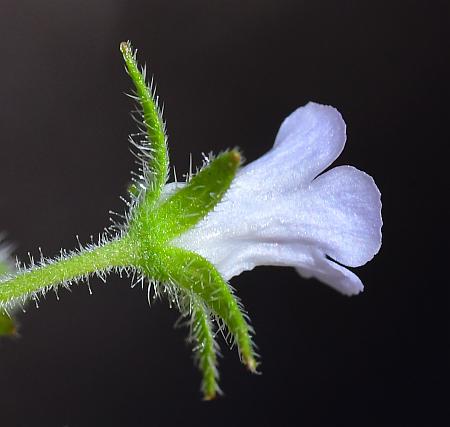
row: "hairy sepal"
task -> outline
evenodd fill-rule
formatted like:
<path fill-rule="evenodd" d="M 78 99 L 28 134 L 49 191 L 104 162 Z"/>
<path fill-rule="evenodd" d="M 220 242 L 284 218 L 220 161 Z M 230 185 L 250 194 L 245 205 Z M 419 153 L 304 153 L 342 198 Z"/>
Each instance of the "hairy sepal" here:
<path fill-rule="evenodd" d="M 222 394 L 218 384 L 218 380 L 219 376 L 217 366 L 218 364 L 217 359 L 219 352 L 219 347 L 215 339 L 215 333 L 210 310 L 197 298 L 192 298 L 192 309 L 190 327 L 190 340 L 194 345 L 193 350 L 195 355 L 195 359 L 202 375 L 202 382 L 201 389 L 203 394 L 204 400 L 211 400 L 215 398 L 217 394 Z"/>
<path fill-rule="evenodd" d="M 137 119 L 140 129 L 139 133 L 130 137 L 130 141 L 137 150 L 136 155 L 141 164 L 140 170 L 129 189 L 130 194 L 134 199 L 143 192 L 142 205 L 151 208 L 158 199 L 167 180 L 169 171 L 169 159 L 167 145 L 167 138 L 161 109 L 158 104 L 158 98 L 155 94 L 153 86 L 149 86 L 146 81 L 145 68 L 139 69 L 136 58 L 136 53 L 133 49 L 130 42 L 121 42 L 120 47 L 125 63 L 126 69 L 135 87 L 135 94 L 132 98 L 139 102 L 141 118 Z M 134 137 L 138 137 L 140 141 L 135 141 Z"/>
<path fill-rule="evenodd" d="M 241 155 L 236 149 L 219 154 L 216 158 L 212 160 L 202 169 L 183 187 L 170 196 L 159 206 L 152 219 L 153 227 L 160 226 L 160 231 L 159 237 L 161 243 L 167 242 L 185 232 L 195 225 L 209 213 L 221 200 L 231 184 L 241 163 Z"/>
<path fill-rule="evenodd" d="M 240 303 L 233 293 L 232 289 L 223 279 L 215 267 L 204 258 L 195 253 L 178 248 L 166 246 L 158 255 L 158 262 L 150 255 L 141 260 L 140 264 L 145 275 L 154 277 L 159 281 L 177 286 L 196 297 L 219 319 L 221 319 L 230 332 L 231 344 L 236 344 L 242 361 L 252 372 L 256 371 L 257 363 L 251 336 L 253 329 L 247 322 L 247 317 Z M 153 266 L 149 271 L 148 265 Z M 163 267 L 158 268 L 158 263 Z"/>

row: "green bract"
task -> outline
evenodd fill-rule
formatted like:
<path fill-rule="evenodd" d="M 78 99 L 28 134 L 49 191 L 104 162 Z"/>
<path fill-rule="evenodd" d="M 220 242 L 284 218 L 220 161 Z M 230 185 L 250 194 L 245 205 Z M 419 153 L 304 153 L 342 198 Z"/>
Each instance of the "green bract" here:
<path fill-rule="evenodd" d="M 9 309 L 30 299 L 38 301 L 40 294 L 86 279 L 93 274 L 103 275 L 112 271 L 126 272 L 154 284 L 156 294 L 165 293 L 180 310 L 182 315 L 190 317 L 190 328 L 199 367 L 203 376 L 202 390 L 206 399 L 212 399 L 219 389 L 217 382 L 217 355 L 218 347 L 215 338 L 214 324 L 227 327 L 238 348 L 242 360 L 252 372 L 256 370 L 256 361 L 250 334 L 251 330 L 241 306 L 230 288 L 213 265 L 200 255 L 172 246 L 171 241 L 194 226 L 214 208 L 228 189 L 241 163 L 241 156 L 237 150 L 226 151 L 210 161 L 184 186 L 169 194 L 163 191 L 167 181 L 169 166 L 165 127 L 155 94 L 145 81 L 145 71 L 139 69 L 130 43 L 122 43 L 120 47 L 128 72 L 135 86 L 135 98 L 140 104 L 142 115 L 139 137 L 144 137 L 144 142 L 136 143 L 132 141 L 137 150 L 140 167 L 129 189 L 128 209 L 125 224 L 114 224 L 105 235 L 100 236 L 98 245 L 88 245 L 79 250 L 61 253 L 57 259 L 43 259 L 13 274 L 0 270 L 0 309 L 5 311 L 0 312 L 0 333 L 13 327 L 12 321 L 6 315 Z"/>

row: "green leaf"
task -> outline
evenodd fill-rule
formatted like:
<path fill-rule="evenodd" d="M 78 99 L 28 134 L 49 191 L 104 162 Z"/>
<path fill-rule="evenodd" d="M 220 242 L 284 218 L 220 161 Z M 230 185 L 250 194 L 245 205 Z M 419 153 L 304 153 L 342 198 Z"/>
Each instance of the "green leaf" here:
<path fill-rule="evenodd" d="M 138 155 L 143 161 L 143 182 L 137 183 L 130 187 L 130 193 L 135 196 L 141 190 L 138 187 L 146 188 L 145 192 L 144 203 L 145 207 L 150 207 L 159 197 L 163 187 L 167 180 L 169 169 L 169 161 L 166 141 L 165 126 L 162 117 L 162 113 L 158 105 L 157 98 L 147 84 L 145 78 L 145 73 L 139 69 L 136 59 L 136 51 L 133 52 L 130 42 L 121 42 L 120 47 L 125 63 L 127 71 L 134 84 L 136 92 L 136 98 L 142 109 L 142 124 L 145 128 L 145 141 L 142 143 L 135 144 L 139 150 Z"/>
<path fill-rule="evenodd" d="M 222 153 L 213 160 L 196 175 L 190 181 L 186 186 L 178 190 L 164 202 L 161 205 L 158 209 L 152 220 L 154 225 L 161 224 L 162 229 L 160 229 L 162 242 L 170 240 L 188 230 L 208 214 L 220 201 L 230 186 L 233 179 L 241 163 L 241 158 L 240 154 L 236 149 Z"/>

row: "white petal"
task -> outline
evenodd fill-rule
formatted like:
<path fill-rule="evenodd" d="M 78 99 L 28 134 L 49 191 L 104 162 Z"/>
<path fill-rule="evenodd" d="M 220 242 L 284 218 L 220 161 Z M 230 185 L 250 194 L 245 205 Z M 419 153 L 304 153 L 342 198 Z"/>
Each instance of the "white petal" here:
<path fill-rule="evenodd" d="M 381 245 L 381 229 L 382 225 L 380 192 L 371 176 L 350 166 L 342 166 L 334 168 L 315 179 L 311 184 L 308 210 L 311 220 L 310 224 L 311 236 L 324 251 L 328 255 L 340 263 L 353 267 L 360 266 L 371 260 L 378 251 Z M 299 208 L 305 212 L 306 205 Z"/>
<path fill-rule="evenodd" d="M 364 288 L 364 287 L 360 279 L 353 273 L 344 267 L 328 259 L 322 254 L 317 251 L 313 253 L 314 262 L 307 266 L 297 266 L 297 272 L 301 275 L 306 278 L 314 277 L 345 295 L 354 295 L 360 293 Z"/>
<path fill-rule="evenodd" d="M 359 266 L 370 260 L 378 252 L 381 242 L 381 209 L 380 194 L 372 178 L 363 172 L 349 166 L 337 167 L 314 179 L 316 175 L 329 165 L 339 154 L 345 142 L 345 124 L 335 108 L 310 103 L 294 112 L 281 126 L 274 148 L 264 156 L 242 169 L 218 206 L 194 228 L 175 240 L 174 245 L 199 253 L 215 265 L 224 277 L 228 279 L 258 265 L 278 265 L 293 266 L 305 277 L 315 277 L 349 296 L 362 290 L 362 283 L 354 274 L 327 257 L 349 266 Z"/>
<path fill-rule="evenodd" d="M 282 124 L 278 133 L 273 149 L 260 158 L 245 167 L 240 175 L 241 185 L 259 192 L 282 192 L 291 190 L 293 181 L 296 185 L 308 184 L 321 172 L 331 165 L 342 151 L 346 140 L 346 127 L 341 115 L 335 108 L 310 102 L 305 106 L 299 108 L 287 117 Z"/>

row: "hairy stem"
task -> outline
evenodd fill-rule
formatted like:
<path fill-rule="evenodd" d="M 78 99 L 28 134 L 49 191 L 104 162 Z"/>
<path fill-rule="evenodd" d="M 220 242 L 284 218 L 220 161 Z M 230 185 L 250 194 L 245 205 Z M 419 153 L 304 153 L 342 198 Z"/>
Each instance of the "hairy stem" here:
<path fill-rule="evenodd" d="M 130 265 L 132 257 L 129 240 L 125 237 L 93 248 L 89 248 L 76 253 L 71 253 L 67 257 L 63 257 L 59 260 L 53 260 L 44 265 L 33 267 L 25 271 L 12 275 L 8 275 L 0 279 L 0 307 L 5 306 L 15 301 L 24 299 L 29 296 L 39 291 L 44 291 L 51 287 L 59 284 L 73 281 L 84 277 L 95 272 L 100 272 L 116 267 Z"/>

